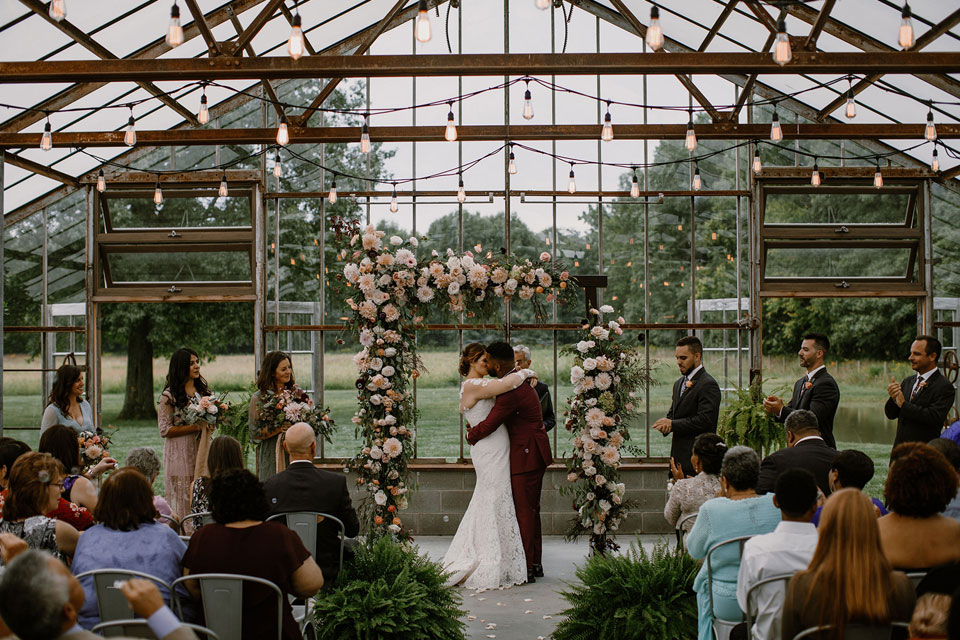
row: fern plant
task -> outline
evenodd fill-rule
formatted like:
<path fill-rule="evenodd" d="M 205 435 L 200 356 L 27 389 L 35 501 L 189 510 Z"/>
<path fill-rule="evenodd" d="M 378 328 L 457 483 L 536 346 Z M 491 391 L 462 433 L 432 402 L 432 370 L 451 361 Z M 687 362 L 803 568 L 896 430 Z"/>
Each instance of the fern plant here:
<path fill-rule="evenodd" d="M 717 434 L 722 437 L 728 446 L 743 445 L 753 448 L 761 457 L 785 446 L 786 445 L 784 428 L 763 408 L 763 390 L 757 385 L 753 385 L 747 389 L 735 388 L 736 394 L 721 414 Z"/>
<path fill-rule="evenodd" d="M 665 544 L 658 544 L 650 554 L 635 543 L 626 554 L 594 554 L 575 572 L 580 583 L 568 584 L 569 590 L 559 593 L 572 606 L 563 612 L 564 618 L 553 633 L 553 640 L 594 640 L 601 638 L 656 640 L 687 640 L 697 636 L 697 606 L 693 583 L 698 567 L 697 562 L 681 550 L 673 551 Z"/>
<path fill-rule="evenodd" d="M 359 545 L 353 562 L 345 566 L 331 590 L 322 590 L 317 596 L 314 610 L 318 640 L 383 640 L 416 638 L 420 640 L 456 640 L 465 638 L 465 623 L 461 620 L 467 613 L 461 609 L 462 599 L 457 590 L 444 584 L 447 576 L 440 565 L 417 553 L 416 547 L 412 549 L 393 541 L 389 536 L 382 536 L 370 545 Z"/>
<path fill-rule="evenodd" d="M 250 440 L 249 429 L 249 409 L 250 400 L 256 388 L 246 391 L 241 394 L 239 401 L 232 403 L 230 410 L 231 414 L 230 419 L 223 422 L 218 426 L 217 435 L 229 435 L 237 440 L 241 446 L 244 460 L 246 461 L 253 449 L 253 444 Z"/>

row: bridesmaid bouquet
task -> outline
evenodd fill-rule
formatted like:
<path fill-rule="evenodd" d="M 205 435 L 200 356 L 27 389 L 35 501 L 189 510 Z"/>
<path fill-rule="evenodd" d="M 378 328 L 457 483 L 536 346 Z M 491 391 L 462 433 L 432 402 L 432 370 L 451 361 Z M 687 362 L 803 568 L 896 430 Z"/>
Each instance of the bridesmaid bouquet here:
<path fill-rule="evenodd" d="M 109 457 L 109 448 L 112 442 L 112 436 L 105 433 L 102 428 L 97 428 L 96 431 L 83 431 L 78 434 L 78 443 L 84 468 L 93 467 L 105 457 Z"/>
<path fill-rule="evenodd" d="M 226 421 L 231 419 L 231 404 L 225 401 L 226 392 L 215 396 L 202 396 L 195 394 L 184 407 L 175 410 L 175 414 L 183 425 L 192 426 L 200 422 L 213 426 L 221 425 Z"/>
<path fill-rule="evenodd" d="M 313 429 L 318 438 L 322 438 L 331 443 L 334 424 L 329 408 L 317 408 L 307 393 L 295 383 L 292 388 L 284 390 L 279 394 L 272 390 L 261 394 L 260 429 L 264 432 L 270 432 L 286 428 L 295 423 L 302 422 L 309 424 Z"/>

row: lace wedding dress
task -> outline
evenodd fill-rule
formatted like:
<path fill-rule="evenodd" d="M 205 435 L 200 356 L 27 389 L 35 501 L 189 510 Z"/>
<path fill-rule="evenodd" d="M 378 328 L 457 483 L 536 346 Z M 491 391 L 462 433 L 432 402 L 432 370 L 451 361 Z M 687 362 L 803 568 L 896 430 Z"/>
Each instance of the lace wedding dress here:
<path fill-rule="evenodd" d="M 476 484 L 473 495 L 452 542 L 441 564 L 452 574 L 448 582 L 452 584 L 462 584 L 465 588 L 483 590 L 525 583 L 527 574 L 526 561 L 513 503 L 510 473 L 510 441 L 506 428 L 501 424 L 494 432 L 470 448 L 476 475 Z M 470 425 L 480 424 L 493 408 L 495 399 L 481 399 L 463 415 Z M 468 379 L 464 384 L 487 385 L 488 379 Z"/>

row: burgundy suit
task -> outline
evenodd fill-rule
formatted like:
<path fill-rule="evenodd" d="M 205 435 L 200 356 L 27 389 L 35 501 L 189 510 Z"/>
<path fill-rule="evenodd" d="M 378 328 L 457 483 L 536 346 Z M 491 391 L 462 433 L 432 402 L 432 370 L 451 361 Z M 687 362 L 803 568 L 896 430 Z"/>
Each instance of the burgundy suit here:
<path fill-rule="evenodd" d="M 492 433 L 502 424 L 506 426 L 510 439 L 511 484 L 518 523 L 524 548 L 528 570 L 534 565 L 542 565 L 542 549 L 540 511 L 540 496 L 545 469 L 553 461 L 547 434 L 543 426 L 541 407 L 537 392 L 525 382 L 517 388 L 497 396 L 495 404 L 486 419 L 469 430 L 466 439 L 472 445 Z"/>

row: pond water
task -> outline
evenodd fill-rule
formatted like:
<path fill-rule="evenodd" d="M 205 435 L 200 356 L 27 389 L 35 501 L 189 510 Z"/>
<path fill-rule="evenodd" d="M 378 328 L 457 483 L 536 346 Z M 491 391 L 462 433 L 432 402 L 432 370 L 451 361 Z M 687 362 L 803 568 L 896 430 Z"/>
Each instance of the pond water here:
<path fill-rule="evenodd" d="M 850 442 L 892 444 L 895 438 L 897 425 L 896 420 L 889 420 L 885 417 L 882 404 L 864 404 L 860 405 L 841 405 L 838 409 L 834 422 L 834 436 L 837 441 Z"/>

